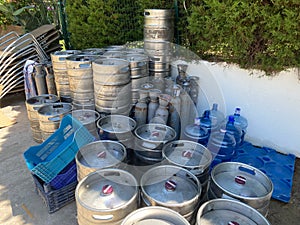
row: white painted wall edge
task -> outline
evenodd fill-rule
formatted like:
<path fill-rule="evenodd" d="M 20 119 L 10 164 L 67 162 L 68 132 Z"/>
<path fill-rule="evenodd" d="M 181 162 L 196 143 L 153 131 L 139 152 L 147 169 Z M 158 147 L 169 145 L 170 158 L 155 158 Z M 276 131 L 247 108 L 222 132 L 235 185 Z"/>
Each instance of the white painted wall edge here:
<path fill-rule="evenodd" d="M 281 72 L 275 76 L 265 76 L 261 71 L 255 70 L 252 71 L 239 68 L 237 65 L 222 63 L 214 63 L 200 60 L 194 62 L 176 61 L 172 63 L 172 75 L 177 74 L 176 64 L 181 63 L 187 63 L 189 66 L 187 72 L 189 76 L 198 76 L 200 79 L 200 92 L 198 102 L 198 113 L 201 115 L 205 109 L 211 108 L 213 103 L 218 103 L 221 111 L 226 115 L 232 114 L 237 106 L 242 108 L 241 114 L 248 119 L 248 127 L 246 136 L 246 140 L 255 145 L 269 147 L 286 154 L 290 153 L 300 157 L 300 90 L 299 69 L 292 69 Z"/>

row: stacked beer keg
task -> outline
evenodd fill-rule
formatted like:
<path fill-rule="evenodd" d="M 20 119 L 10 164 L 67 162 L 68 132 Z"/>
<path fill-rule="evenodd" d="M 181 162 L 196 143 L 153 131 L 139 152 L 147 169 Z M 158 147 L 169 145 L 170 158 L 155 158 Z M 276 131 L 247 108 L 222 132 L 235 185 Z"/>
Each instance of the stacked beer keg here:
<path fill-rule="evenodd" d="M 56 88 L 57 89 L 57 93 L 61 100 L 65 102 L 72 102 L 71 93 L 69 83 L 69 79 L 67 71 L 66 58 L 69 56 L 80 53 L 78 52 L 80 51 L 72 50 L 68 50 L 64 51 L 57 51 L 51 54 L 51 58 L 54 75 Z"/>
<path fill-rule="evenodd" d="M 170 76 L 170 69 L 172 53 L 172 44 L 174 36 L 174 11 L 169 9 L 145 9 L 144 14 L 145 19 L 144 26 L 144 50 L 150 56 L 149 67 L 150 75 L 161 78 Z"/>
<path fill-rule="evenodd" d="M 139 97 L 139 91 L 141 88 L 141 86 L 149 80 L 149 58 L 147 55 L 140 53 L 139 54 L 135 53 L 130 53 L 126 55 L 127 62 L 128 60 L 130 64 L 131 88 L 132 98 L 132 104 L 134 104 L 138 101 Z"/>
<path fill-rule="evenodd" d="M 42 143 L 43 142 L 42 133 L 40 128 L 38 110 L 43 106 L 51 103 L 55 103 L 59 101 L 59 99 L 56 95 L 48 94 L 44 94 L 46 95 L 41 95 L 33 97 L 30 98 L 25 101 L 26 105 L 28 118 L 30 122 L 30 125 L 33 139 L 38 143 Z"/>
<path fill-rule="evenodd" d="M 121 59 L 113 58 L 100 58 L 93 61 L 92 65 L 93 73 L 94 88 L 95 102 L 95 107 L 97 111 L 102 113 L 109 114 L 126 114 L 128 115 L 131 108 L 131 79 L 130 75 L 129 62 L 125 60 Z"/>
<path fill-rule="evenodd" d="M 94 110 L 95 108 L 94 92 L 93 79 L 92 62 L 97 56 L 82 54 L 84 55 L 74 55 L 66 58 L 67 74 L 68 74 L 70 91 L 71 96 L 73 101 L 73 105 L 74 109 L 87 109 Z"/>

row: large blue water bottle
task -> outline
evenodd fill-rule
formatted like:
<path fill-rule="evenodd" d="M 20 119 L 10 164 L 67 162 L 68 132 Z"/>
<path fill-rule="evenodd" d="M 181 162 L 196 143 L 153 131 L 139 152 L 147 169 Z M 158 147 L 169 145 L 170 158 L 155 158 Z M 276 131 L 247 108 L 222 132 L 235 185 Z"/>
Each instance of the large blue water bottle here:
<path fill-rule="evenodd" d="M 233 135 L 235 139 L 236 143 L 237 146 L 241 145 L 242 141 L 242 130 L 237 126 L 235 126 L 235 117 L 232 115 L 230 115 L 227 120 L 226 124 L 221 125 L 221 129 L 227 130 L 226 131 L 226 132 Z"/>
<path fill-rule="evenodd" d="M 241 143 L 245 142 L 244 141 L 244 139 L 248 125 L 248 122 L 246 118 L 240 115 L 241 110 L 238 106 L 235 110 L 235 112 L 233 116 L 234 116 L 234 125 L 239 128 L 242 132 Z"/>
<path fill-rule="evenodd" d="M 216 128 L 219 127 L 222 122 L 223 120 L 224 122 L 225 117 L 223 113 L 222 112 L 218 110 L 218 104 L 216 103 L 214 103 L 211 110 L 209 111 L 210 113 L 210 115 L 209 115 L 212 122 L 212 128 Z"/>
<path fill-rule="evenodd" d="M 201 119 L 198 117 L 194 119 L 194 124 L 187 125 L 184 130 L 184 134 L 183 138 L 184 140 L 188 140 L 200 143 L 200 144 L 205 145 L 207 144 L 209 135 L 207 129 L 203 127 L 201 127 L 200 122 Z"/>
<path fill-rule="evenodd" d="M 211 165 L 211 168 L 218 164 L 219 163 L 229 161 L 235 156 L 236 150 L 236 142 L 234 136 L 229 132 L 228 132 L 224 129 L 220 129 L 212 132 L 210 138 L 208 142 L 207 147 L 210 151 L 213 157 L 213 161 Z"/>
<path fill-rule="evenodd" d="M 201 126 L 207 129 L 209 132 L 210 133 L 212 126 L 212 120 L 210 118 L 210 110 L 205 110 L 201 118 L 200 119 L 200 126 Z"/>

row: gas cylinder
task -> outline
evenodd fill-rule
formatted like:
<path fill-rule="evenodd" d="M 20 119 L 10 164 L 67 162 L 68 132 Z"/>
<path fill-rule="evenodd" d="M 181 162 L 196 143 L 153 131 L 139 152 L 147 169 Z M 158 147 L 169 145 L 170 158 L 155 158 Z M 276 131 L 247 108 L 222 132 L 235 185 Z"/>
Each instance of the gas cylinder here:
<path fill-rule="evenodd" d="M 193 123 L 193 118 L 195 118 L 195 116 L 191 116 L 192 112 L 191 112 L 192 107 L 191 107 L 193 104 L 190 97 L 188 93 L 189 87 L 189 82 L 185 82 L 183 85 L 183 89 L 180 93 L 181 104 L 180 111 L 181 130 L 181 134 L 185 133 L 184 132 L 184 128 L 188 125 Z"/>
<path fill-rule="evenodd" d="M 48 65 L 47 63 L 45 67 L 44 67 L 46 74 L 46 79 L 47 89 L 49 94 L 53 94 L 56 95 L 57 93 L 55 83 L 54 77 L 52 69 L 52 65 L 50 62 Z"/>
<path fill-rule="evenodd" d="M 156 111 L 155 114 L 154 118 L 152 119 L 152 123 L 164 124 L 165 125 L 167 124 L 169 112 L 168 109 L 168 105 L 171 99 L 171 96 L 166 94 L 161 94 L 159 97 L 159 106 Z"/>
<path fill-rule="evenodd" d="M 155 74 L 151 81 L 152 81 L 153 85 L 154 85 L 155 89 L 159 89 L 163 94 L 165 90 L 165 82 L 164 77 L 160 74 Z"/>
<path fill-rule="evenodd" d="M 150 123 L 154 116 L 156 111 L 159 106 L 158 101 L 158 97 L 161 93 L 162 92 L 158 89 L 151 89 L 150 91 L 149 89 L 150 104 L 149 102 L 148 109 L 148 114 L 147 119 L 148 123 Z"/>
<path fill-rule="evenodd" d="M 186 71 L 188 67 L 188 65 L 186 64 L 178 64 L 177 67 L 178 72 L 178 76 L 176 78 L 176 83 L 180 85 L 181 87 L 187 80 L 187 76 Z"/>
<path fill-rule="evenodd" d="M 145 124 L 146 124 L 147 118 L 147 109 L 148 107 L 146 101 L 148 96 L 148 92 L 146 91 L 141 90 L 139 91 L 140 97 L 135 107 L 135 119 L 138 127 L 139 126 Z"/>
<path fill-rule="evenodd" d="M 36 87 L 37 89 L 38 95 L 46 94 L 48 93 L 47 88 L 45 74 L 43 69 L 43 65 L 41 64 L 36 64 L 35 67 L 35 75 L 34 75 Z"/>
<path fill-rule="evenodd" d="M 196 106 L 198 102 L 199 88 L 200 88 L 199 83 L 199 77 L 195 76 L 191 76 L 189 77 L 190 81 L 190 89 L 189 94 L 195 106 Z"/>
<path fill-rule="evenodd" d="M 170 102 L 169 111 L 169 126 L 173 128 L 176 132 L 177 136 L 177 140 L 180 136 L 180 110 L 181 106 L 180 91 L 180 86 L 178 85 L 174 85 L 173 88 L 173 92 L 172 97 Z"/>

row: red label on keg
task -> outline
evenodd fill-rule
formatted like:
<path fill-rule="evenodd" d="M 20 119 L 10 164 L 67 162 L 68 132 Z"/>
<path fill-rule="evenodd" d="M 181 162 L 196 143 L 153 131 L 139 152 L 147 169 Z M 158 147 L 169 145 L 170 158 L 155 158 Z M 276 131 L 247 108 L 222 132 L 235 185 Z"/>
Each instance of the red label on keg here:
<path fill-rule="evenodd" d="M 101 159 L 106 158 L 106 154 L 108 154 L 104 151 L 102 151 L 98 153 L 97 156 L 99 158 L 103 158 Z"/>
<path fill-rule="evenodd" d="M 150 134 L 154 137 L 159 137 L 160 133 L 158 131 L 154 131 Z"/>
<path fill-rule="evenodd" d="M 183 151 L 182 154 L 183 157 L 191 159 L 189 158 L 192 158 L 193 154 L 191 151 L 190 151 Z"/>
<path fill-rule="evenodd" d="M 177 186 L 176 182 L 172 180 L 168 180 L 165 184 L 165 189 L 168 191 L 175 191 Z"/>
<path fill-rule="evenodd" d="M 104 185 L 101 192 L 103 195 L 109 195 L 113 193 L 113 189 L 112 185 Z"/>
<path fill-rule="evenodd" d="M 242 176 L 236 176 L 235 178 L 235 182 L 239 184 L 244 185 L 246 184 L 246 178 Z"/>

